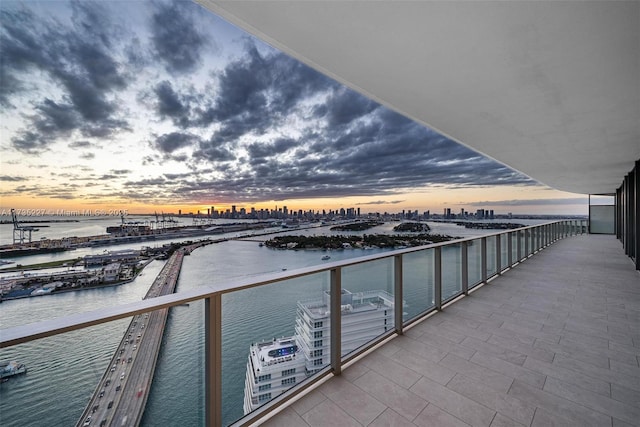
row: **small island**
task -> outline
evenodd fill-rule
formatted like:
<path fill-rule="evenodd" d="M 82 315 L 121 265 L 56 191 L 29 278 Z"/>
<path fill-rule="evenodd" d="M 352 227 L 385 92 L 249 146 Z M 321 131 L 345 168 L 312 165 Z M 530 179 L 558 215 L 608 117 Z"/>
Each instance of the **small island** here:
<path fill-rule="evenodd" d="M 292 235 L 278 236 L 266 241 L 265 245 L 270 248 L 281 249 L 292 249 L 296 250 L 303 249 L 344 249 L 359 248 L 363 249 L 380 248 L 400 248 L 420 246 L 434 243 L 438 243 L 455 239 L 455 237 L 422 233 L 414 235 L 397 235 L 375 234 L 359 236 L 346 236 L 342 235 L 332 236 L 304 236 Z"/>
<path fill-rule="evenodd" d="M 362 231 L 384 224 L 384 222 L 378 221 L 365 221 L 363 222 L 358 222 L 347 224 L 335 226 L 331 227 L 330 230 L 335 231 Z"/>
<path fill-rule="evenodd" d="M 404 222 L 392 228 L 395 232 L 410 232 L 427 233 L 431 230 L 428 224 L 423 222 Z"/>

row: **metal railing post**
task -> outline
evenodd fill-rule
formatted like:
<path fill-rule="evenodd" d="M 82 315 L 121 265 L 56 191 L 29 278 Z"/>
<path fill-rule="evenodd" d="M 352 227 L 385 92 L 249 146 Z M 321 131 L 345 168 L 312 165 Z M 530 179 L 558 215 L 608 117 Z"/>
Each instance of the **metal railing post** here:
<path fill-rule="evenodd" d="M 394 320 L 396 333 L 399 335 L 403 335 L 403 268 L 402 255 L 396 255 L 394 258 L 394 305 L 395 315 Z"/>
<path fill-rule="evenodd" d="M 507 241 L 508 259 L 508 263 L 510 269 L 513 265 L 513 254 L 512 256 L 513 248 L 513 232 L 508 232 L 507 235 Z"/>
<path fill-rule="evenodd" d="M 497 275 L 501 275 L 502 270 L 501 247 L 501 239 L 502 235 L 497 235 L 495 236 L 496 240 L 496 273 Z"/>
<path fill-rule="evenodd" d="M 434 292 L 435 306 L 437 310 L 442 310 L 442 260 L 441 247 L 436 247 L 434 254 Z"/>
<path fill-rule="evenodd" d="M 468 242 L 464 241 L 461 245 L 461 279 L 462 291 L 464 295 L 468 295 L 469 284 L 468 271 Z"/>
<path fill-rule="evenodd" d="M 522 260 L 522 256 L 521 231 L 519 230 L 517 231 L 516 232 L 516 250 L 517 262 L 519 262 Z"/>
<path fill-rule="evenodd" d="M 222 427 L 222 332 L 221 295 L 217 294 L 205 299 L 205 402 L 206 406 L 205 411 L 205 421 L 207 427 Z"/>
<path fill-rule="evenodd" d="M 333 371 L 334 375 L 341 375 L 341 290 L 341 267 L 336 268 L 331 270 L 330 277 L 330 329 L 331 333 L 330 342 L 331 347 L 330 351 L 332 371 Z"/>
<path fill-rule="evenodd" d="M 523 229 L 524 247 L 524 251 L 523 258 L 527 258 L 529 255 L 529 231 L 530 230 L 526 229 L 524 231 Z"/>
<path fill-rule="evenodd" d="M 486 284 L 487 282 L 487 242 L 486 237 L 482 237 L 481 240 L 481 266 L 482 264 L 481 277 L 482 283 Z"/>

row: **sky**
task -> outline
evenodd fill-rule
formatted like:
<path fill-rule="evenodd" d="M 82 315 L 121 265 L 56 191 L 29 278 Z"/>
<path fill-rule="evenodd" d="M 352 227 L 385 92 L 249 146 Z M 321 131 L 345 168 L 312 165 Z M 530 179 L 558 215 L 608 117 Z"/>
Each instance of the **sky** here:
<path fill-rule="evenodd" d="M 256 209 L 287 205 L 290 210 L 360 208 L 362 212 L 426 211 L 492 209 L 498 213 L 587 214 L 587 197 L 550 189 L 354 92 L 271 47 L 192 2 L 119 2 L 1 1 L 0 8 L 0 209 L 117 211 L 123 209 L 130 213 L 197 211 L 235 206 Z"/>

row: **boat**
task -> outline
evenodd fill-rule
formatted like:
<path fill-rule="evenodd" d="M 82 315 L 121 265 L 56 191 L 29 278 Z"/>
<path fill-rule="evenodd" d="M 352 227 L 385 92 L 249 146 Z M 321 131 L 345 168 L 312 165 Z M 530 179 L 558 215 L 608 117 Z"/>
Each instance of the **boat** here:
<path fill-rule="evenodd" d="M 0 379 L 8 378 L 17 375 L 22 374 L 27 372 L 27 369 L 25 365 L 14 361 L 8 362 L 0 362 Z"/>
<path fill-rule="evenodd" d="M 294 335 L 251 344 L 247 364 L 243 410 L 245 414 L 249 413 L 330 364 L 330 313 L 329 308 L 330 294 L 326 290 L 321 297 L 307 301 L 298 301 Z M 341 346 L 343 354 L 353 351 L 380 335 L 393 328 L 394 316 L 394 297 L 385 291 L 377 290 L 353 293 L 343 288 L 341 294 L 342 334 Z"/>
<path fill-rule="evenodd" d="M 323 256 L 321 259 L 324 260 L 329 260 L 331 257 L 328 255 Z"/>
<path fill-rule="evenodd" d="M 44 287 L 35 290 L 31 292 L 30 296 L 39 296 L 51 294 L 53 292 L 54 288 L 50 288 Z"/>

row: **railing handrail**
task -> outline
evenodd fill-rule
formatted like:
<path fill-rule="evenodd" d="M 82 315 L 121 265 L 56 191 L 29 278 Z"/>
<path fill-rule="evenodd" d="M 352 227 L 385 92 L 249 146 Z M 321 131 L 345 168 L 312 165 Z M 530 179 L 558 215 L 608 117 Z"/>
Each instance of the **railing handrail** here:
<path fill-rule="evenodd" d="M 172 307 L 198 300 L 202 300 L 215 296 L 265 285 L 360 264 L 440 247 L 456 245 L 464 242 L 511 233 L 572 220 L 559 220 L 477 236 L 462 238 L 443 242 L 401 249 L 344 260 L 275 273 L 266 273 L 257 277 L 253 276 L 226 280 L 224 285 L 209 285 L 201 286 L 195 289 L 138 301 L 65 316 L 57 318 L 0 330 L 0 349 L 46 337 L 101 324 L 159 309 Z"/>

